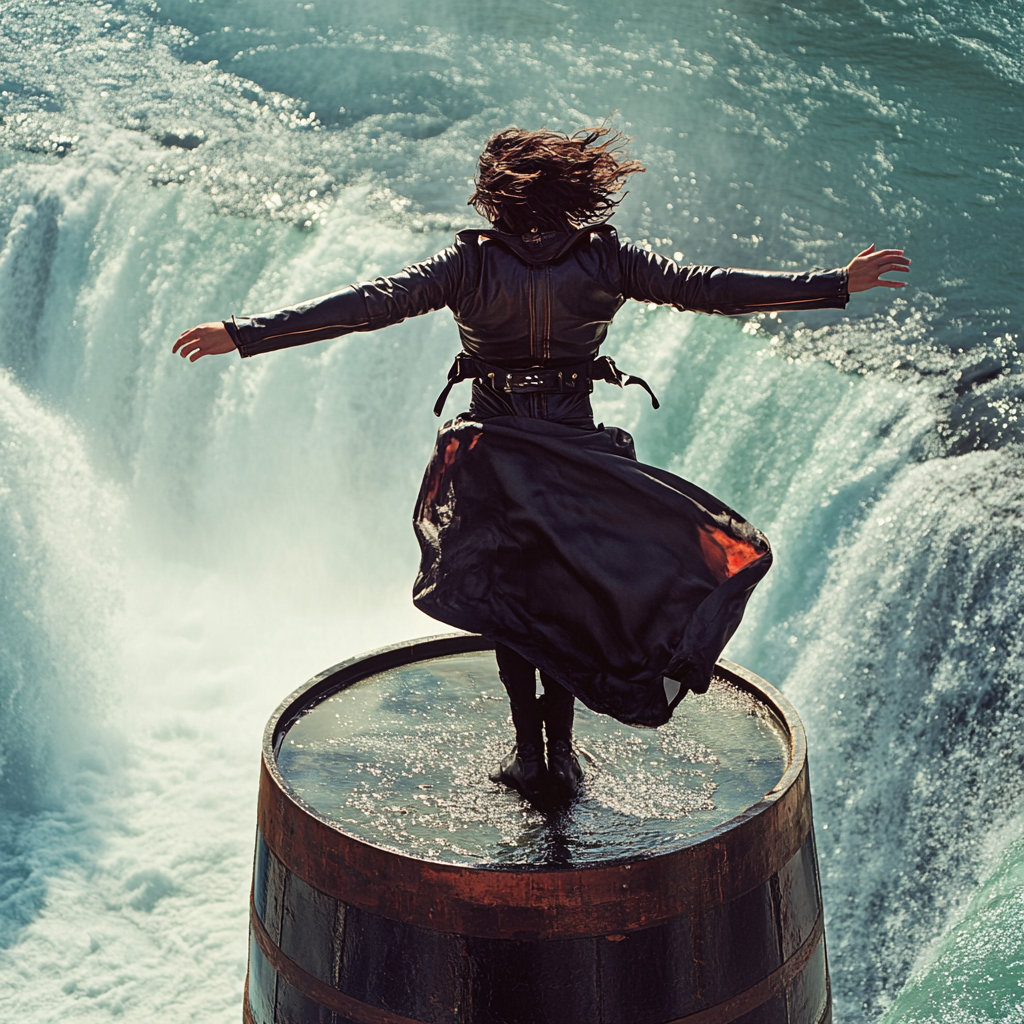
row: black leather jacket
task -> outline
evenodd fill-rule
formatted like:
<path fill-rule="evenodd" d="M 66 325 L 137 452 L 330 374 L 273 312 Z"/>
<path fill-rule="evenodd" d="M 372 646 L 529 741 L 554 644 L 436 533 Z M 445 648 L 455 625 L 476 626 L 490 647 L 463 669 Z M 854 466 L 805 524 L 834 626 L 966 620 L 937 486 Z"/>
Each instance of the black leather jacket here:
<path fill-rule="evenodd" d="M 466 354 L 508 368 L 569 365 L 596 357 L 611 321 L 626 299 L 672 305 L 678 309 L 732 315 L 786 309 L 845 308 L 848 298 L 846 269 L 804 273 L 774 273 L 703 266 L 680 266 L 665 257 L 619 241 L 612 226 L 603 224 L 578 230 L 519 237 L 494 230 L 461 230 L 452 247 L 395 275 L 352 286 L 298 305 L 258 315 L 234 317 L 225 324 L 243 357 L 335 337 L 356 331 L 370 331 L 446 306 L 452 309 Z"/>

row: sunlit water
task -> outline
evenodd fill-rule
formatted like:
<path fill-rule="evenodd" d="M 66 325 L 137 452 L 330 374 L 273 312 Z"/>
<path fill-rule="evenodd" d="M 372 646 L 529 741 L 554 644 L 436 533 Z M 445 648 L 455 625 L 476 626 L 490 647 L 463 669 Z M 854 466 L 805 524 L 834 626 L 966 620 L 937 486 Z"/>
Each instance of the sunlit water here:
<path fill-rule="evenodd" d="M 285 782 L 307 805 L 352 836 L 409 855 L 454 863 L 509 866 L 577 866 L 671 851 L 700 833 L 726 822 L 757 802 L 780 781 L 788 765 L 789 737 L 767 706 L 725 680 L 715 678 L 707 694 L 686 700 L 668 725 L 655 731 L 628 727 L 581 707 L 576 715 L 575 738 L 586 777 L 578 801 L 561 813 L 543 814 L 488 777 L 509 748 L 506 696 L 491 652 L 449 656 L 375 674 L 316 705 L 290 726 L 279 743 L 278 764 Z"/>
<path fill-rule="evenodd" d="M 615 111 L 646 166 L 614 220 L 623 236 L 694 261 L 776 268 L 841 265 L 868 242 L 905 246 L 915 260 L 910 288 L 855 296 L 849 310 L 735 322 L 637 306 L 622 311 L 607 351 L 652 382 L 664 405 L 654 414 L 639 395 L 598 385 L 598 417 L 634 431 L 640 456 L 707 486 L 767 532 L 778 556 L 728 654 L 784 689 L 807 723 L 837 1021 L 1021 1021 L 1024 710 L 1021 429 L 1022 7 L 1014 0 L 817 0 L 809 4 L 450 2 L 51 2 L 7 0 L 0 7 L 0 984 L 4 1021 L 237 1021 L 240 1009 L 260 732 L 280 697 L 320 669 L 368 648 L 438 630 L 408 605 L 417 552 L 408 517 L 436 424 L 429 411 L 457 341 L 449 314 L 253 360 L 172 361 L 168 345 L 187 325 L 307 297 L 430 255 L 475 219 L 465 202 L 481 142 L 508 123 L 574 129 Z"/>

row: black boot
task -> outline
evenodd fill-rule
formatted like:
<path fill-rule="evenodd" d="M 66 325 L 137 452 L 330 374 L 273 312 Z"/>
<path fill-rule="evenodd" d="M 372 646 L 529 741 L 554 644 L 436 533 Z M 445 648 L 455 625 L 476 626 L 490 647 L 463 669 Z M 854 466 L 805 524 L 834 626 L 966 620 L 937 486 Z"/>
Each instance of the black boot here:
<path fill-rule="evenodd" d="M 493 781 L 500 782 L 516 790 L 531 803 L 539 804 L 542 800 L 546 778 L 546 772 L 542 747 L 516 743 L 500 762 L 497 774 L 491 777 Z"/>
<path fill-rule="evenodd" d="M 500 676 L 509 696 L 516 741 L 509 753 L 500 762 L 497 773 L 491 777 L 493 781 L 501 782 L 515 789 L 533 803 L 540 803 L 544 794 L 546 774 L 543 752 L 543 719 L 540 705 L 536 697 L 536 670 L 523 658 L 507 647 L 496 645 L 496 655 Z"/>
<path fill-rule="evenodd" d="M 580 763 L 570 743 L 563 740 L 549 741 L 547 746 L 548 788 L 554 802 L 560 804 L 570 803 L 578 794 L 583 775 Z"/>
<path fill-rule="evenodd" d="M 574 714 L 574 698 L 571 693 L 543 672 L 540 677 L 544 685 L 543 713 L 547 742 L 548 789 L 551 799 L 558 804 L 570 803 L 577 795 L 583 774 L 579 761 L 572 747 L 572 733 Z"/>

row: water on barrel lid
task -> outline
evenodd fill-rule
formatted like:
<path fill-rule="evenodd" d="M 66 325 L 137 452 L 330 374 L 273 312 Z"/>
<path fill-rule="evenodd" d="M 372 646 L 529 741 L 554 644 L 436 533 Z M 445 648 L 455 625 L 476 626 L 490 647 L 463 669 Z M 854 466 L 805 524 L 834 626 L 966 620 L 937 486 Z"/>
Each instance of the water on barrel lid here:
<path fill-rule="evenodd" d="M 763 703 L 724 680 L 715 678 L 706 696 L 687 695 L 669 724 L 656 730 L 634 729 L 590 711 L 577 702 L 575 738 L 586 776 L 581 799 L 566 811 L 552 815 L 533 809 L 515 793 L 487 779 L 512 741 L 509 707 L 491 652 L 462 654 L 415 663 L 369 677 L 314 706 L 290 727 L 279 746 L 278 763 L 287 785 L 312 808 L 351 836 L 413 856 L 462 864 L 570 866 L 667 851 L 699 833 L 722 824 L 756 802 L 779 781 L 786 768 L 788 744 L 781 726 Z"/>

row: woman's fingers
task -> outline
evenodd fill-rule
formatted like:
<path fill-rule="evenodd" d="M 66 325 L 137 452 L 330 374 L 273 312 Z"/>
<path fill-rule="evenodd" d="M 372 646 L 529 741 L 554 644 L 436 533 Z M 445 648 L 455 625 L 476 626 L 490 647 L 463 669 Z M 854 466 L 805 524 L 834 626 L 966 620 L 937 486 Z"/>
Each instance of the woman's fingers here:
<path fill-rule="evenodd" d="M 892 262 L 904 265 L 909 265 L 910 259 L 904 256 L 904 250 L 883 250 L 872 254 L 865 259 L 866 263 L 873 265 L 877 263 Z"/>
<path fill-rule="evenodd" d="M 179 353 L 182 358 L 189 358 L 191 355 L 202 347 L 202 336 L 194 329 L 181 337 L 175 345 L 172 353 Z"/>
<path fill-rule="evenodd" d="M 904 255 L 904 249 L 884 249 L 876 252 L 873 244 L 852 259 L 847 268 L 848 276 L 848 289 L 850 293 L 858 292 L 881 286 L 898 288 L 905 286 L 905 282 L 886 280 L 881 280 L 881 275 L 890 272 L 908 273 L 911 260 Z"/>
<path fill-rule="evenodd" d="M 863 265 L 868 266 L 873 266 L 883 263 L 891 262 L 909 265 L 910 261 L 904 254 L 904 250 L 883 250 L 864 256 L 855 257 L 855 262 L 859 262 Z"/>
<path fill-rule="evenodd" d="M 172 354 L 178 354 L 192 362 L 206 355 L 225 354 L 235 350 L 234 342 L 222 323 L 206 323 L 190 329 L 182 333 L 173 345 Z"/>
<path fill-rule="evenodd" d="M 208 336 L 198 340 L 191 346 L 186 346 L 182 353 L 183 357 L 187 357 L 189 361 L 194 362 L 203 356 L 215 354 L 224 354 L 226 349 L 217 344 Z"/>
<path fill-rule="evenodd" d="M 177 354 L 180 348 L 189 340 L 190 336 L 194 333 L 195 329 L 193 328 L 182 333 L 175 342 L 172 350 L 172 354 Z"/>
<path fill-rule="evenodd" d="M 903 255 L 901 250 L 894 250 L 883 259 L 876 262 L 872 261 L 871 268 L 875 283 L 880 286 L 901 288 L 905 286 L 905 282 L 890 280 L 883 280 L 880 275 L 891 272 L 909 273 L 910 260 Z"/>
<path fill-rule="evenodd" d="M 180 338 L 173 351 L 175 354 L 180 352 L 181 358 L 187 358 L 200 347 L 200 342 L 196 339 L 187 340 Z"/>
<path fill-rule="evenodd" d="M 182 333 L 176 341 L 172 350 L 172 354 L 176 354 L 181 350 L 182 358 L 189 354 L 183 349 L 188 348 L 191 352 L 196 344 L 200 344 L 207 329 L 208 325 L 201 325 L 192 328 Z"/>

